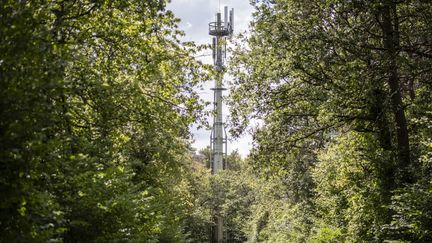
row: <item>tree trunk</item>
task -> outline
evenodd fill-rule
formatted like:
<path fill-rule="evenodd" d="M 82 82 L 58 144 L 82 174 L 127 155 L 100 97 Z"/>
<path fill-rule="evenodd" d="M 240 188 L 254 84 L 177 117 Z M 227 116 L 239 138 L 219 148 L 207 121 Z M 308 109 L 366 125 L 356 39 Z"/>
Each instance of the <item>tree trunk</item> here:
<path fill-rule="evenodd" d="M 398 28 L 399 24 L 396 9 L 396 3 L 390 0 L 385 2 L 381 11 L 382 20 L 383 42 L 386 54 L 385 55 L 386 65 L 385 70 L 388 77 L 387 81 L 390 89 L 391 103 L 395 119 L 399 166 L 402 172 L 402 182 L 410 182 L 411 179 L 407 172 L 407 168 L 410 163 L 410 155 L 409 136 L 403 103 L 399 77 L 398 72 L 398 66 L 397 61 L 399 45 L 399 32 Z"/>

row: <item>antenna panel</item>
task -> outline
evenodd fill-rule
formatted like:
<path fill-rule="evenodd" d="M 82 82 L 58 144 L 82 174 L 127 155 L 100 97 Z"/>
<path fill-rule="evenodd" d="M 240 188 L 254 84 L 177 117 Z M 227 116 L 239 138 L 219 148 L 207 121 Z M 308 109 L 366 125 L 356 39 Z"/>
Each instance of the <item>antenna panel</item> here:
<path fill-rule="evenodd" d="M 234 9 L 233 7 L 230 11 L 230 29 L 231 33 L 233 32 L 234 28 Z"/>
<path fill-rule="evenodd" d="M 213 37 L 212 50 L 213 58 L 215 61 L 216 57 L 216 53 L 217 43 L 216 37 Z"/>
<path fill-rule="evenodd" d="M 227 28 L 228 28 L 228 6 L 225 6 L 224 9 L 224 27 Z"/>

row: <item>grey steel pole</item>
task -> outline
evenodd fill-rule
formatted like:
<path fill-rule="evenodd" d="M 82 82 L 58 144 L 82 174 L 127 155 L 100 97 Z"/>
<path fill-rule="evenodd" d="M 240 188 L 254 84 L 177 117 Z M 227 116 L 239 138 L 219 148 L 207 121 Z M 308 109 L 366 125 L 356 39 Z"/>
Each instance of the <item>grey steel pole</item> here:
<path fill-rule="evenodd" d="M 223 23 L 221 13 L 216 13 L 216 21 L 209 24 L 209 34 L 213 36 L 212 47 L 214 63 L 217 74 L 215 81 L 214 92 L 214 109 L 213 126 L 211 136 L 211 142 L 210 146 L 212 150 L 211 153 L 210 164 L 213 175 L 224 169 L 224 156 L 226 155 L 227 141 L 226 134 L 224 131 L 224 127 L 222 110 L 223 106 L 222 93 L 224 89 L 223 87 L 224 65 L 224 60 L 226 56 L 226 37 L 233 33 L 234 12 L 233 8 L 228 15 L 228 7 L 224 7 L 224 21 Z M 211 242 L 221 243 L 227 241 L 224 236 L 224 219 L 220 216 L 219 212 L 215 212 L 215 228 L 212 234 Z"/>

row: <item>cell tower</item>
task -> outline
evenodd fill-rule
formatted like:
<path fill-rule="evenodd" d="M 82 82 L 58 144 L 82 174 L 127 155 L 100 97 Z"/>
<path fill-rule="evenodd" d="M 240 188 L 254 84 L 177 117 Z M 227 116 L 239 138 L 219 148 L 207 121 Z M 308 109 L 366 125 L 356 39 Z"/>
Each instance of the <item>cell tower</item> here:
<path fill-rule="evenodd" d="M 212 45 L 214 65 L 217 72 L 217 76 L 215 80 L 215 87 L 211 89 L 214 91 L 214 113 L 212 130 L 210 138 L 210 147 L 211 149 L 210 164 L 212 175 L 217 173 L 225 168 L 225 159 L 227 152 L 227 136 L 223 122 L 222 111 L 223 104 L 222 103 L 222 92 L 226 90 L 223 86 L 224 66 L 224 62 L 226 58 L 226 38 L 233 34 L 234 18 L 234 9 L 230 10 L 228 16 L 228 7 L 224 6 L 224 21 L 222 21 L 221 13 L 216 13 L 216 21 L 209 23 L 209 34 L 213 36 Z M 212 237 L 211 242 L 221 243 L 227 240 L 224 233 L 223 220 L 221 216 L 216 214 L 215 219 L 215 226 L 212 231 Z"/>

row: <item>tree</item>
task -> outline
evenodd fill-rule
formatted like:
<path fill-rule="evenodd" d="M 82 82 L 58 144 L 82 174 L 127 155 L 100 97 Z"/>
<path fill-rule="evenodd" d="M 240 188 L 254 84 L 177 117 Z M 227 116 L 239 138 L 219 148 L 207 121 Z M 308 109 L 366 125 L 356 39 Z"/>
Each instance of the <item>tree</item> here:
<path fill-rule="evenodd" d="M 315 167 L 326 164 L 325 160 L 320 159 L 316 156 L 338 141 L 343 141 L 345 147 L 350 145 L 352 141 L 344 139 L 345 134 L 358 133 L 360 141 L 366 139 L 368 143 L 356 142 L 355 151 L 370 148 L 365 155 L 371 158 L 370 167 L 360 169 L 373 171 L 373 181 L 377 180 L 379 205 L 370 207 L 370 216 L 384 219 L 375 226 L 378 231 L 363 235 L 368 226 L 360 224 L 360 229 L 348 237 L 365 240 L 383 236 L 379 228 L 392 220 L 392 210 L 380 210 L 390 205 L 394 190 L 422 178 L 418 171 L 422 137 L 426 134 L 417 119 L 428 119 L 429 115 L 425 114 L 425 92 L 431 94 L 430 84 L 424 81 L 430 79 L 430 37 L 431 29 L 429 23 L 431 4 L 420 1 L 401 2 L 391 1 L 309 1 L 283 0 L 278 1 L 254 1 L 255 10 L 250 36 L 245 35 L 237 44 L 231 64 L 231 73 L 235 76 L 234 87 L 230 97 L 235 135 L 241 133 L 251 119 L 260 119 L 264 124 L 254 131 L 254 138 L 257 144 L 253 154 L 258 171 L 266 171 L 267 176 L 285 177 L 287 173 L 281 175 L 280 171 L 288 171 L 294 175 L 294 181 L 299 182 L 299 178 L 306 178 L 310 183 L 300 184 L 300 188 L 307 193 L 297 203 L 317 200 L 314 194 L 325 193 L 327 189 L 314 187 L 322 181 L 310 176 Z M 353 219 L 345 218 L 348 222 L 343 223 L 335 237 L 349 233 L 349 226 Z M 362 178 L 355 178 L 342 190 L 347 193 L 355 188 L 355 183 L 360 182 Z M 337 205 L 337 210 L 355 210 L 354 205 Z M 339 149 L 333 152 L 336 157 L 345 157 L 345 150 Z M 346 162 L 350 166 L 355 166 L 357 159 L 352 157 Z M 329 185 L 335 184 L 343 178 L 329 178 Z M 375 200 L 373 194 L 365 194 L 367 203 Z M 286 190 L 292 191 L 297 187 L 294 182 Z M 423 112 L 417 111 L 416 105 L 424 108 Z M 383 159 L 374 155 L 383 153 Z M 296 167 L 296 162 L 303 166 Z M 319 218 L 314 224 L 319 225 Z M 342 200 L 343 196 L 335 196 Z"/>
<path fill-rule="evenodd" d="M 43 2 L 5 1 L 0 8 L 1 19 L 0 30 L 1 121 L 0 126 L 1 194 L 5 198 L 0 205 L 0 241 L 86 241 L 95 242 L 140 240 L 148 242 L 185 240 L 184 223 L 188 208 L 185 202 L 189 194 L 181 190 L 182 175 L 190 159 L 188 154 L 189 124 L 200 118 L 202 105 L 193 89 L 198 85 L 198 81 L 207 79 L 203 65 L 192 57 L 199 48 L 192 43 L 182 43 L 179 38 L 184 34 L 176 28 L 178 20 L 165 7 L 166 1 L 145 1 L 139 2 L 117 1 L 47 1 Z"/>

